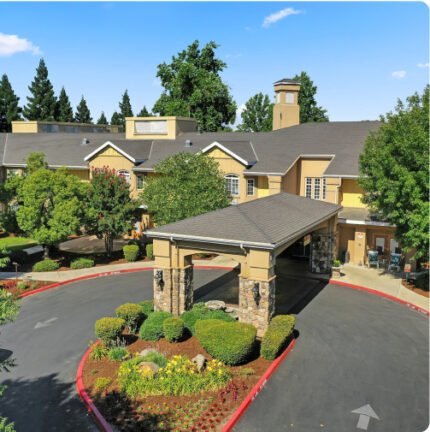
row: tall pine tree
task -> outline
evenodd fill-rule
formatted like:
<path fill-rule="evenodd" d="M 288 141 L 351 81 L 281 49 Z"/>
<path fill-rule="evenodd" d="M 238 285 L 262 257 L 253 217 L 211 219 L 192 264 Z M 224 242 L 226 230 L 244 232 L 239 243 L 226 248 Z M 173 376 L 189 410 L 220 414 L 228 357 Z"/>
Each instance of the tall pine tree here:
<path fill-rule="evenodd" d="M 15 94 L 13 90 L 6 74 L 3 74 L 2 78 L 0 82 L 0 132 L 11 132 L 11 122 L 15 120 L 19 120 L 22 109 L 18 106 L 19 98 Z"/>
<path fill-rule="evenodd" d="M 122 99 L 119 103 L 120 112 L 121 120 L 121 125 L 125 126 L 125 118 L 128 117 L 133 117 L 133 113 L 132 109 L 129 95 L 127 90 L 126 89 L 123 95 L 122 94 Z"/>
<path fill-rule="evenodd" d="M 54 121 L 55 119 L 56 99 L 52 84 L 48 78 L 48 70 L 42 57 L 39 63 L 39 65 L 36 70 L 36 75 L 33 81 L 29 87 L 32 96 L 27 96 L 28 103 L 23 110 L 23 114 L 26 119 L 33 121 Z"/>
<path fill-rule="evenodd" d="M 64 87 L 62 87 L 58 100 L 56 110 L 56 120 L 60 122 L 74 122 L 73 110 L 68 97 L 65 91 Z"/>
<path fill-rule="evenodd" d="M 111 119 L 110 124 L 113 125 L 122 125 L 122 120 L 121 115 L 117 112 L 115 111 L 112 116 Z"/>
<path fill-rule="evenodd" d="M 152 117 L 153 115 L 149 112 L 148 111 L 145 105 L 137 115 L 139 117 Z"/>
<path fill-rule="evenodd" d="M 75 121 L 79 123 L 90 123 L 92 122 L 92 118 L 84 96 L 82 96 L 81 99 L 80 103 L 78 104 L 77 109 L 75 116 Z"/>
<path fill-rule="evenodd" d="M 108 123 L 107 119 L 103 111 L 102 112 L 98 120 L 97 119 L 97 124 L 103 125 L 107 125 Z"/>

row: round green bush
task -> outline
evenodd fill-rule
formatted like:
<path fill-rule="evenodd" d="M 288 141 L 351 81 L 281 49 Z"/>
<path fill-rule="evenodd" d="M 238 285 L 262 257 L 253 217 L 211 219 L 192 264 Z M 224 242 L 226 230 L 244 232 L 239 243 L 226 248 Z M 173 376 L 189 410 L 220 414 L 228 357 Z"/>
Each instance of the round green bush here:
<path fill-rule="evenodd" d="M 138 259 L 139 253 L 139 247 L 140 246 L 131 244 L 123 247 L 123 250 L 124 256 L 127 261 L 135 261 Z"/>
<path fill-rule="evenodd" d="M 148 244 L 146 247 L 146 255 L 148 258 L 148 259 L 152 260 L 154 257 L 153 248 L 153 244 Z"/>
<path fill-rule="evenodd" d="M 250 324 L 235 322 L 226 322 L 216 319 L 209 319 L 200 321 L 195 324 L 195 333 L 200 343 L 207 352 L 213 357 L 228 365 L 235 365 L 243 363 L 247 360 L 254 349 L 257 331 L 255 327 Z"/>
<path fill-rule="evenodd" d="M 106 346 L 111 346 L 121 335 L 125 327 L 125 320 L 121 318 L 110 317 L 106 317 L 100 319 L 96 321 L 95 326 L 95 333 L 102 341 Z"/>
<path fill-rule="evenodd" d="M 164 336 L 163 325 L 165 319 L 170 317 L 173 315 L 167 312 L 161 311 L 155 311 L 149 315 L 140 328 L 139 335 L 141 339 L 151 341 L 157 341 Z"/>
<path fill-rule="evenodd" d="M 145 301 L 138 303 L 141 307 L 142 311 L 143 312 L 145 316 L 144 319 L 150 315 L 154 310 L 154 304 L 153 300 L 148 300 L 150 301 Z"/>
<path fill-rule="evenodd" d="M 184 312 L 181 316 L 182 320 L 184 321 L 185 327 L 191 334 L 195 335 L 195 326 L 196 322 L 203 320 L 212 319 L 217 319 L 228 322 L 232 322 L 236 321 L 232 316 L 221 310 L 212 311 L 203 303 L 196 303 L 190 311 Z"/>
<path fill-rule="evenodd" d="M 184 332 L 184 322 L 181 318 L 177 317 L 170 317 L 165 319 L 163 323 L 163 329 L 164 335 L 168 342 L 175 343 L 181 340 L 183 336 Z"/>
<path fill-rule="evenodd" d="M 123 360 L 123 358 L 127 356 L 128 352 L 124 347 L 113 347 L 108 353 L 108 357 L 110 360 L 118 362 Z"/>
<path fill-rule="evenodd" d="M 135 333 L 138 327 L 145 317 L 142 308 L 139 304 L 127 303 L 116 308 L 115 312 L 118 317 L 124 319 L 130 333 Z"/>
<path fill-rule="evenodd" d="M 53 271 L 58 269 L 59 268 L 59 264 L 55 261 L 49 260 L 43 260 L 38 262 L 33 265 L 33 271 L 36 272 Z"/>
<path fill-rule="evenodd" d="M 278 315 L 272 319 L 266 332 L 263 337 L 260 352 L 261 356 L 269 360 L 273 360 L 281 353 L 294 329 L 295 319 L 292 315 Z"/>
<path fill-rule="evenodd" d="M 76 259 L 71 262 L 70 267 L 73 269 L 78 269 L 89 268 L 94 266 L 94 260 L 87 258 L 82 257 Z"/>

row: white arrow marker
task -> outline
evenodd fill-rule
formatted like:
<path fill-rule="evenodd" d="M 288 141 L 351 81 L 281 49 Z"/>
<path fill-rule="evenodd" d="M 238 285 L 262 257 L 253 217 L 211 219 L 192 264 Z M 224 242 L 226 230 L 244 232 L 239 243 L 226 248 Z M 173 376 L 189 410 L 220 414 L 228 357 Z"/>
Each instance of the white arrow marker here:
<path fill-rule="evenodd" d="M 371 418 L 375 418 L 373 419 L 381 420 L 380 419 L 369 404 L 367 404 L 355 410 L 351 411 L 351 413 L 358 414 L 359 414 L 359 418 L 358 420 L 357 427 L 358 429 L 367 430 L 369 425 L 370 419 Z"/>
<path fill-rule="evenodd" d="M 33 327 L 36 329 L 46 327 L 51 325 L 54 321 L 58 320 L 58 317 L 53 317 L 43 322 L 39 322 Z"/>

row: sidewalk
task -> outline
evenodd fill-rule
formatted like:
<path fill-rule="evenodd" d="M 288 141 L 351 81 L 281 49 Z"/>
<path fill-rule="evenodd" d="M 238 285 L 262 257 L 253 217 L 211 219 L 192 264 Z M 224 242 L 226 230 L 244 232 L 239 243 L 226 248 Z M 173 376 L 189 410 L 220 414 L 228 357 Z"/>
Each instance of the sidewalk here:
<path fill-rule="evenodd" d="M 101 273 L 132 269 L 148 268 L 153 267 L 154 263 L 153 261 L 147 261 L 143 262 L 132 262 L 93 267 L 84 269 L 60 271 L 40 272 L 17 272 L 17 279 L 26 279 L 44 281 L 61 282 L 85 276 Z M 225 257 L 218 256 L 212 260 L 194 260 L 193 263 L 196 266 L 209 266 L 230 267 L 234 267 L 238 264 L 234 261 Z M 0 272 L 0 279 L 15 279 L 15 272 Z"/>

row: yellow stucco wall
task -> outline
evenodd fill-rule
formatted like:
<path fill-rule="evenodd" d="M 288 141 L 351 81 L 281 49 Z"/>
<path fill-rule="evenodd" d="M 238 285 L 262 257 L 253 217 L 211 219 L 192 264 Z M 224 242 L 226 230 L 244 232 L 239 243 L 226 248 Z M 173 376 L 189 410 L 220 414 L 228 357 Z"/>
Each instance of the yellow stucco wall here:
<path fill-rule="evenodd" d="M 83 181 L 88 182 L 89 180 L 89 170 L 72 170 L 68 169 L 67 172 L 76 176 Z"/>
<path fill-rule="evenodd" d="M 322 178 L 324 172 L 332 160 L 328 159 L 322 159 L 316 158 L 314 159 L 302 159 L 298 162 L 299 174 L 299 193 L 301 196 L 305 196 L 305 178 L 309 177 L 314 178 Z"/>
<path fill-rule="evenodd" d="M 362 189 L 357 185 L 357 180 L 353 179 L 342 179 L 342 182 L 340 194 L 340 204 L 346 207 L 356 207 L 365 208 L 366 206 L 361 200 L 363 193 Z"/>

